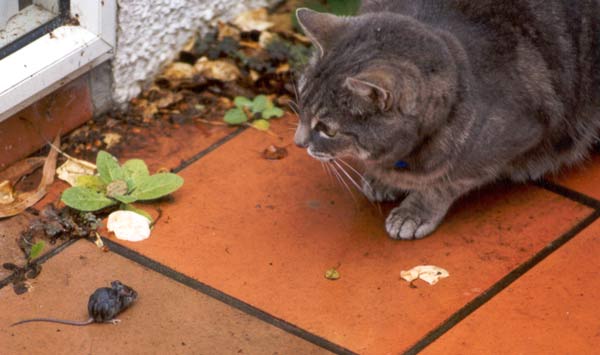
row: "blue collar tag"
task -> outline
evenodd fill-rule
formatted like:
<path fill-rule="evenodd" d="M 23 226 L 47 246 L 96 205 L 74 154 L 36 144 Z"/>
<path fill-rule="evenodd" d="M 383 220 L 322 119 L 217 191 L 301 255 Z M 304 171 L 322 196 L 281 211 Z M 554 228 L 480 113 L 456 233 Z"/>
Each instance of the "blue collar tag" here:
<path fill-rule="evenodd" d="M 400 160 L 394 164 L 394 168 L 401 169 L 403 169 L 408 168 L 409 164 L 407 162 Z"/>

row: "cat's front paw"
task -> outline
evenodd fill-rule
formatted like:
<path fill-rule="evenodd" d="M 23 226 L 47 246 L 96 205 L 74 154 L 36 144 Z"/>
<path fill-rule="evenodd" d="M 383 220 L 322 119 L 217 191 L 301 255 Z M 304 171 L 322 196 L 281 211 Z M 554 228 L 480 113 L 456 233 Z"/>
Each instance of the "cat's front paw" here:
<path fill-rule="evenodd" d="M 385 202 L 396 201 L 403 195 L 402 191 L 393 188 L 386 185 L 382 183 L 376 179 L 369 177 L 364 177 L 362 185 L 362 191 L 369 201 L 374 202 Z"/>
<path fill-rule="evenodd" d="M 430 211 L 407 207 L 401 205 L 391 211 L 386 220 L 386 229 L 390 237 L 394 239 L 410 240 L 415 239 L 420 239 L 425 237 L 434 231 L 440 223 L 444 216 L 444 213 L 437 213 Z"/>

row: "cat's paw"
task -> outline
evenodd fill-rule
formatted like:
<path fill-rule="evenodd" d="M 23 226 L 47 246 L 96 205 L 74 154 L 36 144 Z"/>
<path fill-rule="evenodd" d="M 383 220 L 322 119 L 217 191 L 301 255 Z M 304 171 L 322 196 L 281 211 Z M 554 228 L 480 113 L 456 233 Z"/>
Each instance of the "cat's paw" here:
<path fill-rule="evenodd" d="M 399 199 L 403 194 L 403 192 L 397 189 L 392 188 L 380 182 L 376 179 L 369 177 L 364 177 L 362 185 L 362 191 L 369 201 L 374 202 L 386 202 L 395 201 Z"/>
<path fill-rule="evenodd" d="M 394 239 L 410 240 L 415 239 L 420 239 L 426 237 L 434 231 L 440 223 L 444 216 L 444 214 L 439 214 L 433 213 L 419 209 L 405 207 L 401 205 L 391 211 L 386 220 L 386 229 L 390 237 Z"/>

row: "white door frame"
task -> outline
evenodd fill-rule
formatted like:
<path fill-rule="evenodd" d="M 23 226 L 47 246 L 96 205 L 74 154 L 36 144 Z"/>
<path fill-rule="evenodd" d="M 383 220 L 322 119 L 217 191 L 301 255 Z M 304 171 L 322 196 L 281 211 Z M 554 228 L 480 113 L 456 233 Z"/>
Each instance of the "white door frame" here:
<path fill-rule="evenodd" d="M 64 25 L 41 37 L 19 50 L 0 60 L 0 122 L 4 120 L 52 91 L 113 56 L 116 40 L 116 15 L 117 7 L 116 0 L 70 0 L 70 15 L 79 25 Z"/>

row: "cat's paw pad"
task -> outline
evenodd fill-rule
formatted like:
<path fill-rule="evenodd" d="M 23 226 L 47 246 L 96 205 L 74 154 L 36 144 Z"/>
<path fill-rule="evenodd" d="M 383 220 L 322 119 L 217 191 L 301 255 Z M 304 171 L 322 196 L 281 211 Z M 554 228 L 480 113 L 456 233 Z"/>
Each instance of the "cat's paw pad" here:
<path fill-rule="evenodd" d="M 362 191 L 369 201 L 374 202 L 388 202 L 397 200 L 402 194 L 402 192 L 398 190 L 388 187 L 376 180 L 368 177 L 363 180 L 362 187 Z"/>
<path fill-rule="evenodd" d="M 425 237 L 434 231 L 441 221 L 441 218 L 428 218 L 418 211 L 416 211 L 400 206 L 391 211 L 386 220 L 386 229 L 390 237 L 394 239 L 410 240 L 415 239 L 420 239 Z"/>

